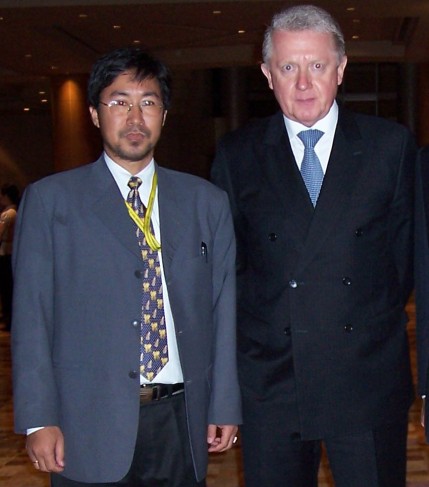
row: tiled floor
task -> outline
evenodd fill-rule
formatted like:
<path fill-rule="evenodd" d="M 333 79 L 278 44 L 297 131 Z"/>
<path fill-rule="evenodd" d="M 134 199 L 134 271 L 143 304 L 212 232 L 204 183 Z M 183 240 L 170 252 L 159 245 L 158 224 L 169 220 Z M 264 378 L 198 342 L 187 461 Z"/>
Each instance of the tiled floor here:
<path fill-rule="evenodd" d="M 47 475 L 35 471 L 27 458 L 24 448 L 24 438 L 13 434 L 12 427 L 12 403 L 10 377 L 10 359 L 9 336 L 0 323 L 0 487 L 49 487 Z M 416 400 L 410 414 L 408 445 L 407 487 L 429 487 L 429 446 L 425 443 L 422 429 L 419 424 L 420 408 L 420 401 Z M 244 487 L 240 465 L 241 466 L 239 441 L 233 449 L 225 454 L 213 455 L 210 462 L 207 483 L 209 487 Z M 324 458 L 320 469 L 319 482 L 319 487 L 333 487 L 326 459 Z M 411 319 L 410 326 L 410 340 L 412 352 L 413 369 L 415 374 L 415 344 L 414 321 L 414 308 L 411 302 L 409 309 Z"/>

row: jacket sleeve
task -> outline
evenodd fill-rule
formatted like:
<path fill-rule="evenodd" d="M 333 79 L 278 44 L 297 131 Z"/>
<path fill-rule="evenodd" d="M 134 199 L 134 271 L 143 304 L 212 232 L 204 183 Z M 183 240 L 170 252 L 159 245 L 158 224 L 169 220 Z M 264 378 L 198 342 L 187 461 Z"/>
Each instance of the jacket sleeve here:
<path fill-rule="evenodd" d="M 24 434 L 28 428 L 51 425 L 58 425 L 58 401 L 52 362 L 54 280 L 53 271 L 53 246 L 51 228 L 51 218 L 37 186 L 29 186 L 21 202 L 17 220 L 13 258 L 14 284 L 14 308 L 12 330 L 12 347 L 15 420 L 15 431 Z"/>
<path fill-rule="evenodd" d="M 212 386 L 208 418 L 209 424 L 231 424 L 235 425 L 241 423 L 241 402 L 237 375 L 236 352 L 236 284 L 235 261 L 236 252 L 235 241 L 232 219 L 226 194 L 223 192 L 223 200 L 215 234 L 213 249 L 213 296 L 215 335 Z"/>
<path fill-rule="evenodd" d="M 429 344 L 429 250 L 428 239 L 427 206 L 429 195 L 429 148 L 421 151 L 417 162 L 416 179 L 415 227 L 415 291 L 416 313 L 417 354 L 418 364 L 418 393 L 421 395 L 427 395 L 428 391 Z"/>

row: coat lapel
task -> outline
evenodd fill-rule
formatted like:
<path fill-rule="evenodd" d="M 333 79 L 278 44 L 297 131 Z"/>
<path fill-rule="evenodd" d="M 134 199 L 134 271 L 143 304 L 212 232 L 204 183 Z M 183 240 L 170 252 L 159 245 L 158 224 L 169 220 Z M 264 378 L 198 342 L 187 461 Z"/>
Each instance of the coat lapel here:
<path fill-rule="evenodd" d="M 93 197 L 93 201 L 90 206 L 96 215 L 116 238 L 131 252 L 140 258 L 141 256 L 137 238 L 135 232 L 135 225 L 130 218 L 121 194 L 114 179 L 106 165 L 102 156 L 94 165 L 87 181 L 89 194 Z"/>
<path fill-rule="evenodd" d="M 182 240 L 183 232 L 186 231 L 186 221 L 184 221 L 184 214 L 181 210 L 181 204 L 180 199 L 177 195 L 176 186 L 169 173 L 161 167 L 157 166 L 158 176 L 158 198 L 162 256 L 164 270 L 167 280 L 169 279 L 173 257 Z"/>
<path fill-rule="evenodd" d="M 261 145 L 257 149 L 259 152 L 258 156 L 261 166 L 261 174 L 265 175 L 268 183 L 286 213 L 294 216 L 291 220 L 291 232 L 297 241 L 303 243 L 307 234 L 308 225 L 313 213 L 313 208 L 292 151 L 282 115 L 280 111 L 276 116 L 271 119 Z"/>
<path fill-rule="evenodd" d="M 325 239 L 333 232 L 343 214 L 349 208 L 349 202 L 356 181 L 363 166 L 363 144 L 358 127 L 351 113 L 340 111 L 339 120 L 327 169 L 320 194 L 309 230 L 299 266 L 306 266 L 324 243 Z"/>

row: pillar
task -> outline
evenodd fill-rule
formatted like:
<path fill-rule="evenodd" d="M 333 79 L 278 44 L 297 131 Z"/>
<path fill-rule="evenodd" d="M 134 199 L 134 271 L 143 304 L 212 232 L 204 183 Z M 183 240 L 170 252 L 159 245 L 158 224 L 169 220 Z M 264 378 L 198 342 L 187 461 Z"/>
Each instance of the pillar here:
<path fill-rule="evenodd" d="M 87 75 L 73 75 L 71 76 L 54 76 L 51 81 L 53 98 L 52 104 L 53 116 L 53 143 L 54 167 L 55 171 L 70 169 L 90 162 L 99 156 L 101 149 L 100 137 L 90 118 L 86 99 Z"/>

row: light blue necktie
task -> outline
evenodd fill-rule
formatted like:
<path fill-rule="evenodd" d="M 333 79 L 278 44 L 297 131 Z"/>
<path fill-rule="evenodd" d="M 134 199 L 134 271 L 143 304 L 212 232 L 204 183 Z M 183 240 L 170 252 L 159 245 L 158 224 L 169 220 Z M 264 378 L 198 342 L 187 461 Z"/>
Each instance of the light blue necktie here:
<path fill-rule="evenodd" d="M 323 180 L 324 175 L 319 158 L 315 152 L 314 148 L 317 143 L 324 133 L 320 130 L 312 129 L 303 131 L 297 134 L 298 136 L 305 146 L 304 155 L 301 167 L 301 173 L 311 199 L 313 206 L 315 206 L 319 195 Z"/>

